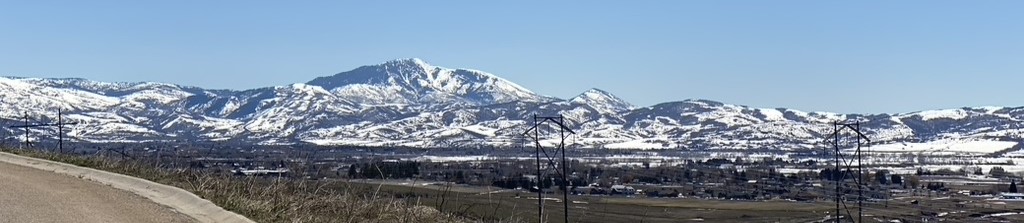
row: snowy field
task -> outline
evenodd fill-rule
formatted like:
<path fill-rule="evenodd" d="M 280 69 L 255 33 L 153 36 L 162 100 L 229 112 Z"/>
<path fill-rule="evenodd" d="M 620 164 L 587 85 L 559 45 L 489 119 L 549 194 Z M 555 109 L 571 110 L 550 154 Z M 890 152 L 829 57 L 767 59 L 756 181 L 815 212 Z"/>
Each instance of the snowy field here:
<path fill-rule="evenodd" d="M 660 149 L 664 147 L 663 143 L 654 143 L 649 140 L 634 140 L 618 143 L 608 144 L 604 146 L 604 148 L 613 149 Z"/>
<path fill-rule="evenodd" d="M 950 139 L 919 143 L 898 143 L 878 145 L 873 145 L 862 148 L 862 151 L 875 152 L 925 152 L 938 154 L 963 153 L 968 153 L 985 154 L 997 152 L 1011 148 L 1017 144 L 1017 142 L 988 140 L 980 139 Z"/>

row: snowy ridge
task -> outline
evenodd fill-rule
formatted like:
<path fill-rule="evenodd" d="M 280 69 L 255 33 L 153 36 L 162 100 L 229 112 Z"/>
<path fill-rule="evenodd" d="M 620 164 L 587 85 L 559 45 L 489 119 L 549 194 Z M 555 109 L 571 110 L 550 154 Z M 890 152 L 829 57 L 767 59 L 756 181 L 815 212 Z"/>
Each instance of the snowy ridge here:
<path fill-rule="evenodd" d="M 593 88 L 586 91 L 575 97 L 568 100 L 570 103 L 585 104 L 600 109 L 604 112 L 617 113 L 627 111 L 636 108 L 636 106 L 603 90 Z"/>
<path fill-rule="evenodd" d="M 881 151 L 891 152 L 987 154 L 1012 151 L 1024 138 L 1023 107 L 980 107 L 936 110 L 897 114 L 843 114 L 824 112 L 808 112 L 783 108 L 757 108 L 708 100 L 692 99 L 638 107 L 601 89 L 590 89 L 566 100 L 541 95 L 493 74 L 471 69 L 452 69 L 431 65 L 418 58 L 389 61 L 315 79 L 305 83 L 245 90 L 216 90 L 162 83 L 108 83 L 82 79 L 0 78 L 0 118 L 9 123 L 22 123 L 26 114 L 35 122 L 53 121 L 58 109 L 66 111 L 66 120 L 82 123 L 69 129 L 67 135 L 73 140 L 99 142 L 122 141 L 228 141 L 259 144 L 283 144 L 306 143 L 337 145 L 436 147 L 513 147 L 533 115 L 563 115 L 578 134 L 571 139 L 573 146 L 589 148 L 805 150 L 819 148 L 834 121 L 857 120 Z M 3 129 L 6 140 L 21 140 L 24 135 L 21 129 Z M 54 129 L 32 129 L 32 141 L 54 134 Z M 549 137 L 554 135 L 546 129 L 541 133 Z"/>
<path fill-rule="evenodd" d="M 966 110 L 960 109 L 945 109 L 941 110 L 937 110 L 923 111 L 907 114 L 908 115 L 917 116 L 924 120 L 941 119 L 943 118 L 956 120 L 965 118 L 969 115 Z"/>
<path fill-rule="evenodd" d="M 320 86 L 339 95 L 360 103 L 380 105 L 385 104 L 406 104 L 419 105 L 454 102 L 475 105 L 482 105 L 515 101 L 545 101 L 546 97 L 538 95 L 516 84 L 488 73 L 469 69 L 451 69 L 429 65 L 418 58 L 395 60 L 372 66 L 365 66 L 331 76 L 316 78 L 306 84 Z"/>

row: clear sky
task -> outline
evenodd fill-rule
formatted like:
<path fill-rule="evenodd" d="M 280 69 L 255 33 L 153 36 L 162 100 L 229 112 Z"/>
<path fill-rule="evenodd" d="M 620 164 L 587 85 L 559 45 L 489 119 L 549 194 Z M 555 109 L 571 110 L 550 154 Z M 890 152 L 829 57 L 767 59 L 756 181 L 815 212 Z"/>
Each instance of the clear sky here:
<path fill-rule="evenodd" d="M 567 98 L 596 86 L 641 106 L 695 98 L 762 107 L 784 107 L 815 111 L 881 113 L 985 105 L 1024 106 L 1024 1 L 550 1 L 356 1 L 352 3 L 292 1 L 11 1 L 0 4 L 0 76 L 79 77 L 104 81 L 157 81 L 212 88 L 242 89 L 298 83 L 390 59 L 416 57 L 438 66 L 476 69 L 494 73 L 541 94 Z"/>

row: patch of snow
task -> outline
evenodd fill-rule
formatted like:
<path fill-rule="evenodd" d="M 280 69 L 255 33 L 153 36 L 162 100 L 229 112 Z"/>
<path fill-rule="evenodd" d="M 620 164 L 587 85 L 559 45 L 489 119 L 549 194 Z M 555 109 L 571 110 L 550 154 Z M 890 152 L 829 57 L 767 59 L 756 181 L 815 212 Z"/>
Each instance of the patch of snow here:
<path fill-rule="evenodd" d="M 1017 142 L 1007 141 L 1000 141 L 979 139 L 975 140 L 953 139 L 946 139 L 929 142 L 917 143 L 894 143 L 879 145 L 872 145 L 864 150 L 875 152 L 952 152 L 975 153 L 987 154 L 1007 149 L 1017 145 Z"/>
<path fill-rule="evenodd" d="M 760 113 L 766 117 L 765 119 L 771 121 L 784 121 L 786 120 L 782 112 L 776 109 L 757 109 Z"/>
<path fill-rule="evenodd" d="M 622 142 L 618 143 L 606 144 L 603 148 L 614 149 L 655 149 L 664 148 L 663 143 L 653 143 L 646 140 L 632 140 L 630 141 Z"/>
<path fill-rule="evenodd" d="M 478 125 L 475 125 L 471 126 L 461 127 L 462 130 L 485 136 L 490 137 L 494 137 L 497 130 L 497 129 L 490 128 Z"/>
<path fill-rule="evenodd" d="M 941 110 L 934 110 L 922 111 L 909 114 L 912 115 L 920 116 L 922 120 L 930 120 L 935 119 L 946 118 L 956 120 L 962 119 L 967 117 L 968 113 L 961 109 L 945 109 Z"/>
<path fill-rule="evenodd" d="M 985 110 L 985 113 L 988 114 L 993 114 L 997 111 L 1003 109 L 1003 107 L 995 106 L 980 106 L 978 107 L 973 107 L 976 109 Z"/>

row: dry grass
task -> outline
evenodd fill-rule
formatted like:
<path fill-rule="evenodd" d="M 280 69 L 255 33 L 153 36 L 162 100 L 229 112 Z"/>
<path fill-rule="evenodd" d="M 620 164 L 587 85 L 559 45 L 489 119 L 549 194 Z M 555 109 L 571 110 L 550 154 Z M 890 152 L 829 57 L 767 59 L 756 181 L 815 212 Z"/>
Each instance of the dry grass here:
<path fill-rule="evenodd" d="M 414 202 L 401 199 L 390 194 L 346 189 L 348 185 L 338 185 L 339 183 L 280 178 L 240 177 L 197 170 L 171 170 L 156 168 L 152 163 L 139 160 L 118 160 L 99 157 L 88 157 L 35 151 L 2 149 L 2 151 L 134 176 L 184 189 L 208 200 L 228 210 L 238 213 L 258 222 L 466 222 L 472 220 L 439 211 L 433 208 L 419 205 Z"/>

